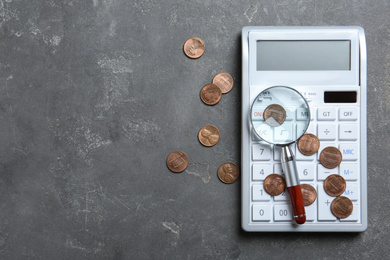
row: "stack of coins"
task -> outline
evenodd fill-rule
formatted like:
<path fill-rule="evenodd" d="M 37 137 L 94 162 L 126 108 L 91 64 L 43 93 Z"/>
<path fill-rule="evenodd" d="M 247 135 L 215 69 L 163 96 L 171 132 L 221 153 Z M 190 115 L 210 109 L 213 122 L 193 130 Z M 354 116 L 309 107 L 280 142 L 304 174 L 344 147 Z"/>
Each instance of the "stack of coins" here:
<path fill-rule="evenodd" d="M 346 183 L 345 179 L 341 176 L 337 174 L 332 174 L 325 179 L 324 184 L 324 189 L 327 194 L 333 197 L 337 197 L 331 202 L 331 211 L 333 215 L 339 218 L 346 218 L 352 213 L 353 209 L 353 205 L 350 199 L 346 197 L 340 195 L 345 191 L 346 187 Z"/>
<path fill-rule="evenodd" d="M 206 104 L 210 106 L 216 105 L 222 99 L 222 94 L 226 94 L 232 90 L 234 83 L 234 81 L 231 75 L 225 72 L 221 72 L 214 76 L 212 83 L 207 84 L 200 90 L 200 99 Z M 210 125 L 205 125 L 198 131 L 198 141 L 204 146 L 211 147 L 217 144 L 220 138 L 220 133 L 217 127 Z M 183 44 L 183 50 L 186 56 L 192 59 L 198 59 L 204 54 L 205 48 L 204 42 L 199 38 L 195 37 L 191 37 Z M 225 162 L 218 168 L 217 175 L 221 182 L 229 184 L 235 182 L 239 176 L 239 169 L 237 165 L 231 162 Z M 167 157 L 167 167 L 173 172 L 178 173 L 186 170 L 188 163 L 188 157 L 183 151 L 174 151 Z"/>
<path fill-rule="evenodd" d="M 234 81 L 231 75 L 225 72 L 222 72 L 215 75 L 212 81 L 212 83 L 207 84 L 201 89 L 200 94 L 201 100 L 206 104 L 212 106 L 218 104 L 222 97 L 222 94 L 225 94 L 231 91 L 233 87 L 234 83 Z"/>

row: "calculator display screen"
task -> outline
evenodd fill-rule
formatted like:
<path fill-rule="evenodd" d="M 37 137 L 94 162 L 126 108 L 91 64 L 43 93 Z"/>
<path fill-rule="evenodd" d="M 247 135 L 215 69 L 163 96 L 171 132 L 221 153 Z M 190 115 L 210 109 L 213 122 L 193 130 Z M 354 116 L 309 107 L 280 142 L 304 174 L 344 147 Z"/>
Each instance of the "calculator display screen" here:
<path fill-rule="evenodd" d="M 328 71 L 332 70 L 341 71 L 346 71 L 351 70 L 351 42 L 348 40 L 296 40 L 281 41 L 277 40 L 259 40 L 257 43 L 257 71 Z"/>

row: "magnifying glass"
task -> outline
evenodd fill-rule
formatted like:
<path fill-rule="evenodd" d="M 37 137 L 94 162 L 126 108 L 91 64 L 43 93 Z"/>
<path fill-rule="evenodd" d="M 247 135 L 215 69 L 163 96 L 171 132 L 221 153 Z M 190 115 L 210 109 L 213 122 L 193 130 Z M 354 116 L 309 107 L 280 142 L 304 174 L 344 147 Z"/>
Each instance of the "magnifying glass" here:
<path fill-rule="evenodd" d="M 309 106 L 304 97 L 297 91 L 289 87 L 281 86 L 276 86 L 265 89 L 257 96 L 252 105 L 251 114 L 251 121 L 255 134 L 266 142 L 282 147 L 281 162 L 286 181 L 287 189 L 289 193 L 292 205 L 295 222 L 299 224 L 305 223 L 306 217 L 295 158 L 290 145 L 300 138 L 306 131 L 309 125 L 310 119 L 310 111 Z"/>

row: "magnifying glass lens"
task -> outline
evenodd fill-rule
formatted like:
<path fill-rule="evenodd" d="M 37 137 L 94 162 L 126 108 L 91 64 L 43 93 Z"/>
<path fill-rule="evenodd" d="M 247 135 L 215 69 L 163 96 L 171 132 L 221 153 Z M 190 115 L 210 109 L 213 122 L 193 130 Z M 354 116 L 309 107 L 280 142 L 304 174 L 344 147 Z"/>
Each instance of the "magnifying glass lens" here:
<path fill-rule="evenodd" d="M 306 131 L 310 121 L 310 109 L 304 97 L 297 91 L 291 88 L 282 86 L 267 88 L 259 94 L 253 102 L 251 114 L 251 119 L 254 131 L 260 138 L 269 143 L 280 145 L 287 145 L 299 139 Z"/>

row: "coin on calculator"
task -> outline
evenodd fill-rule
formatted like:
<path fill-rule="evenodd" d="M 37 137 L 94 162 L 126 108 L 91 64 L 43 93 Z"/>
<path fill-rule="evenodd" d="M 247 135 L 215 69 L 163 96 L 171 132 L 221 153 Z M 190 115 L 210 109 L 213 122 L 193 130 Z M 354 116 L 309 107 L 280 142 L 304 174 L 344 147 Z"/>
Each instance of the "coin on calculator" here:
<path fill-rule="evenodd" d="M 187 168 L 188 164 L 189 161 L 187 156 L 184 152 L 180 151 L 173 151 L 167 158 L 167 167 L 173 172 L 178 173 L 182 172 Z"/>
<path fill-rule="evenodd" d="M 304 206 L 308 206 L 312 204 L 316 199 L 317 195 L 315 188 L 312 185 L 308 184 L 300 184 L 301 188 L 303 200 Z"/>
<path fill-rule="evenodd" d="M 340 195 L 345 191 L 346 187 L 346 183 L 345 179 L 341 176 L 337 174 L 332 174 L 327 177 L 324 182 L 324 189 L 327 194 L 335 197 Z"/>
<path fill-rule="evenodd" d="M 198 133 L 198 138 L 201 144 L 208 147 L 215 146 L 213 145 L 217 144 L 220 138 L 220 134 L 218 129 L 215 126 L 211 125 L 206 125 L 202 127 Z"/>
<path fill-rule="evenodd" d="M 275 127 L 283 124 L 286 119 L 286 113 L 285 109 L 281 106 L 277 104 L 272 104 L 268 106 L 264 109 L 263 115 L 265 122 L 271 126 L 275 126 Z"/>
<path fill-rule="evenodd" d="M 318 138 L 318 137 L 313 134 L 308 133 L 303 135 L 302 136 L 298 141 L 298 148 L 301 153 L 307 156 L 310 156 L 316 153 L 317 153 L 318 150 L 320 146 L 320 142 Z"/>
<path fill-rule="evenodd" d="M 194 59 L 196 59 L 202 56 L 205 50 L 205 45 L 203 41 L 199 38 L 195 37 L 191 37 L 184 43 L 183 50 L 187 57 Z"/>
<path fill-rule="evenodd" d="M 265 178 L 264 183 L 263 185 L 266 192 L 271 195 L 275 196 L 279 195 L 285 190 L 286 184 L 284 179 L 283 176 L 274 173 L 269 175 Z"/>
<path fill-rule="evenodd" d="M 331 206 L 331 211 L 333 214 L 335 216 L 341 219 L 346 218 L 352 214 L 353 210 L 353 205 L 350 199 L 344 196 L 339 196 L 332 201 Z"/>
<path fill-rule="evenodd" d="M 221 72 L 221 73 L 216 74 L 212 81 L 212 83 L 218 86 L 221 90 L 223 94 L 227 93 L 231 91 L 233 87 L 234 81 L 231 75 L 225 72 Z"/>
<path fill-rule="evenodd" d="M 233 183 L 238 179 L 239 175 L 239 169 L 237 165 L 231 162 L 224 162 L 218 169 L 218 173 L 217 171 L 218 177 L 222 182 L 223 182 L 228 184 Z"/>
<path fill-rule="evenodd" d="M 323 149 L 320 154 L 320 161 L 322 165 L 326 168 L 331 169 L 335 168 L 340 165 L 340 164 L 342 160 L 342 155 L 339 149 L 335 147 L 330 146 Z"/>
<path fill-rule="evenodd" d="M 206 84 L 201 90 L 200 95 L 201 99 L 205 104 L 210 105 L 214 105 L 218 103 L 221 99 L 222 95 L 222 91 L 221 90 L 217 85 L 213 84 Z"/>

